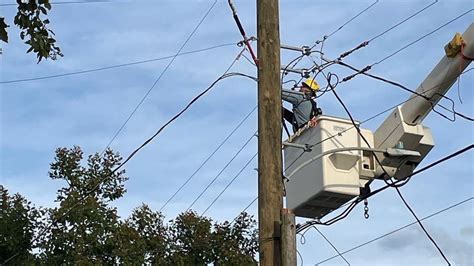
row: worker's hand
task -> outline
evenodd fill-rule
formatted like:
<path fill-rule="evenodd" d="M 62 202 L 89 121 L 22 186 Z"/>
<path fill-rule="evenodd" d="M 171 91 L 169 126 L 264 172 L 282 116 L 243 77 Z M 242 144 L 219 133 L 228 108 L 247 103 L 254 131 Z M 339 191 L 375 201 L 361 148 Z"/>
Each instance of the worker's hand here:
<path fill-rule="evenodd" d="M 317 124 L 317 119 L 318 118 L 314 117 L 309 121 L 309 126 L 312 127 L 316 127 L 318 123 Z"/>

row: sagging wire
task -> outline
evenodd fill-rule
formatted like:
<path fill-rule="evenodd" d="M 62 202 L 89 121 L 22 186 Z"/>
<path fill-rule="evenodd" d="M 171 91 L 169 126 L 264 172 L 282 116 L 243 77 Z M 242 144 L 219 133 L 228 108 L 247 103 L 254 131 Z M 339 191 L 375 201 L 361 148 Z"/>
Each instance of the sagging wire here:
<path fill-rule="evenodd" d="M 44 76 L 36 77 L 19 79 L 9 80 L 0 81 L 0 84 L 6 84 L 23 82 L 39 80 L 50 79 L 70 76 L 83 74 L 96 72 L 108 70 L 118 68 L 135 65 L 148 63 L 158 61 L 169 59 L 174 57 L 175 55 L 168 55 L 168 56 L 131 62 L 114 65 L 112 65 L 96 68 L 80 70 L 66 73 Z M 191 54 L 198 53 L 215 49 L 223 47 L 232 46 L 239 43 L 226 43 L 222 44 L 190 51 L 178 53 L 176 56 L 181 56 Z"/>
<path fill-rule="evenodd" d="M 309 227 L 313 225 L 330 225 L 346 217 L 358 203 L 362 202 L 365 199 L 367 199 L 385 190 L 391 186 L 387 185 L 383 187 L 368 193 L 364 196 L 360 196 L 355 199 L 349 203 L 344 205 L 349 205 L 342 213 L 336 216 L 325 222 L 322 222 L 318 219 L 308 221 L 304 224 L 298 224 L 296 231 L 297 233 L 301 232 Z M 474 147 L 472 144 L 448 155 L 435 161 L 420 169 L 410 174 L 399 180 L 395 181 L 396 184 L 403 182 L 403 180 L 410 178 L 423 172 L 433 167 L 458 156 L 468 151 Z M 340 208 L 344 206 L 343 204 Z"/>
<path fill-rule="evenodd" d="M 465 43 L 463 42 L 461 46 L 461 55 L 463 58 L 463 59 L 467 61 L 467 60 L 470 61 L 474 60 L 474 58 L 466 56 L 464 53 L 464 51 Z M 459 75 L 457 82 L 457 87 L 458 97 L 461 104 L 463 104 L 461 97 L 460 90 L 460 77 Z M 467 72 L 473 69 L 474 68 L 471 68 L 466 71 L 462 72 L 462 74 Z M 460 64 L 460 68 L 461 70 L 461 66 Z"/>
<path fill-rule="evenodd" d="M 282 85 L 292 82 L 294 84 L 290 87 L 295 88 L 297 86 L 298 82 L 296 80 L 292 79 L 293 80 L 288 80 L 282 83 Z"/>
<path fill-rule="evenodd" d="M 417 98 L 419 96 L 414 96 L 416 97 L 411 97 L 406 100 L 405 100 L 382 111 L 360 122 L 360 125 L 364 124 L 398 107 L 398 106 Z M 337 137 L 337 135 L 332 135 L 324 139 L 312 144 L 309 144 L 308 147 L 311 148 L 316 146 L 335 137 Z M 346 132 L 352 129 L 354 127 L 352 126 L 341 132 L 341 134 Z M 436 89 L 439 86 L 435 86 L 425 91 L 426 92 Z"/>
<path fill-rule="evenodd" d="M 367 73 L 364 69 L 360 70 L 341 61 L 337 63 L 348 68 L 356 72 L 357 73 L 347 77 L 355 76 L 361 74 L 384 82 L 400 88 L 415 95 L 416 97 L 420 97 L 424 99 L 429 102 L 433 111 L 449 121 L 454 122 L 456 119 L 456 115 L 473 122 L 473 118 L 461 113 L 457 112 L 455 109 L 455 104 L 453 100 L 447 96 L 442 94 L 436 93 L 432 96 L 436 95 L 442 98 L 446 99 L 451 102 L 451 108 L 449 109 L 441 104 L 434 104 L 430 98 L 423 94 L 417 92 L 397 82 L 389 80 L 373 74 Z M 453 118 L 450 118 L 435 109 L 436 106 L 439 106 L 445 110 L 453 114 Z M 436 88 L 448 84 L 447 80 L 442 82 L 442 83 L 433 87 Z M 351 79 L 346 77 L 340 82 L 346 82 Z M 425 93 L 429 91 L 430 90 L 426 90 Z M 459 75 L 461 75 L 466 72 L 464 72 Z"/>
<path fill-rule="evenodd" d="M 313 79 L 316 79 L 317 75 L 321 72 L 326 79 L 326 77 L 323 71 L 326 68 L 331 65 L 336 63 L 335 61 L 333 62 L 327 62 L 330 63 L 330 64 L 323 68 L 319 68 L 317 63 L 315 59 L 311 56 L 311 59 L 314 64 L 314 66 L 318 67 L 318 73 L 317 71 L 314 76 Z M 327 92 L 331 90 L 331 88 L 328 83 L 323 89 L 319 89 L 316 94 L 316 97 L 314 98 L 319 98 L 325 94 Z M 339 83 L 339 77 L 336 82 L 336 84 Z M 323 60 L 323 58 L 321 55 L 321 60 Z"/>
<path fill-rule="evenodd" d="M 237 57 L 236 57 L 222 75 L 213 82 L 212 82 L 210 86 L 194 98 L 178 113 L 173 117 L 159 129 L 153 136 L 148 139 L 140 146 L 131 153 L 124 161 L 111 171 L 111 173 L 101 178 L 95 187 L 94 187 L 88 192 L 83 196 L 67 210 L 54 220 L 52 221 L 50 225 L 45 227 L 37 236 L 30 241 L 30 243 L 34 243 L 36 241 L 49 230 L 57 223 L 66 217 L 86 199 L 96 191 L 100 188 L 101 184 L 109 178 L 114 174 L 118 172 L 122 167 L 144 147 L 148 144 L 166 128 L 170 124 L 180 116 L 192 105 L 201 97 L 214 87 L 218 82 L 226 78 L 234 76 L 242 76 L 254 79 L 255 80 L 256 78 L 251 76 L 239 73 L 228 73 L 237 61 Z M 18 253 L 12 256 L 3 262 L 5 263 L 9 261 L 18 255 Z"/>
<path fill-rule="evenodd" d="M 300 265 L 303 266 L 304 266 L 303 258 L 299 251 L 298 252 L 298 248 L 296 251 L 301 261 Z"/>
<path fill-rule="evenodd" d="M 154 81 L 152 85 L 147 91 L 132 111 L 124 122 L 114 134 L 100 155 L 103 155 L 106 149 L 110 147 L 110 146 L 122 131 L 128 123 L 145 101 L 151 93 L 158 83 L 174 62 L 177 57 L 181 52 L 197 31 L 211 12 L 216 5 L 218 1 L 215 0 L 191 32 L 186 39 L 182 44 L 176 53 L 171 59 L 165 67 Z"/>
<path fill-rule="evenodd" d="M 373 156 L 374 157 L 384 173 L 385 176 L 381 178 L 386 184 L 386 185 L 394 188 L 404 204 L 417 221 L 420 226 L 426 235 L 436 248 L 440 254 L 448 264 L 451 265 L 444 253 L 423 225 L 413 210 L 409 205 L 400 191 L 399 187 L 407 183 L 399 184 L 397 185 L 392 179 L 392 178 L 385 169 L 379 158 L 376 156 L 375 152 L 372 152 Z M 360 130 L 360 129 L 356 124 L 350 112 L 342 100 L 337 94 L 336 90 L 332 90 L 332 92 L 337 99 L 340 103 L 348 115 L 351 121 L 358 133 L 358 134 L 370 149 L 371 145 L 370 144 Z M 328 83 L 330 84 L 330 75 Z M 402 181 L 407 178 L 403 178 Z"/>
<path fill-rule="evenodd" d="M 346 254 L 352 251 L 360 248 L 371 243 L 388 236 L 404 229 L 417 223 L 416 221 L 411 223 L 410 223 L 396 229 L 384 234 L 351 248 L 341 253 L 342 254 Z M 474 197 L 470 197 L 447 207 L 431 214 L 420 219 L 422 220 L 422 221 L 430 218 L 440 214 L 453 208 L 457 207 L 470 201 L 474 199 Z M 317 263 L 316 265 L 319 265 L 323 263 L 338 257 L 340 255 L 335 255 L 333 256 L 328 258 Z"/>
<path fill-rule="evenodd" d="M 379 112 L 368 118 L 367 118 L 360 122 L 360 125 L 364 124 L 394 109 L 403 104 L 413 100 L 420 96 L 415 95 L 415 96 L 409 98 L 380 112 Z M 337 135 L 332 135 L 328 137 L 315 143 L 311 144 L 308 145 L 308 148 L 312 148 L 318 145 L 335 137 L 337 137 Z M 441 84 L 425 90 L 425 92 L 428 92 L 437 88 L 442 85 L 443 84 Z M 346 132 L 350 130 L 355 127 L 352 126 L 341 132 L 341 134 Z M 474 68 L 472 68 L 465 71 L 460 75 L 466 73 Z M 304 153 L 303 151 L 300 156 L 297 159 L 302 156 Z M 296 162 L 295 160 L 293 163 Z"/>
<path fill-rule="evenodd" d="M 315 225 L 312 225 L 303 232 L 302 233 L 298 233 L 300 236 L 300 242 L 303 246 L 306 242 L 305 235 L 310 229 L 315 229 L 325 240 L 336 252 L 347 264 L 347 265 L 351 265 L 350 264 L 347 260 L 341 253 L 337 248 Z"/>

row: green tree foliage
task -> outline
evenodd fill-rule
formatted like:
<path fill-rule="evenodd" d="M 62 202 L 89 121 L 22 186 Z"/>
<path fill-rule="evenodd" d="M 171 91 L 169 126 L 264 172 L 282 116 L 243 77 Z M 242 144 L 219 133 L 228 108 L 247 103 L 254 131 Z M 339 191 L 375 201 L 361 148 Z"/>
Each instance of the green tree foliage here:
<path fill-rule="evenodd" d="M 179 215 L 171 224 L 169 228 L 169 232 L 171 247 L 170 259 L 172 264 L 177 265 L 206 265 L 212 261 L 211 230 L 212 221 L 208 218 L 202 217 L 191 211 Z"/>
<path fill-rule="evenodd" d="M 167 251 L 168 249 L 166 228 L 163 223 L 163 217 L 159 212 L 155 212 L 150 209 L 148 205 L 143 204 L 139 207 L 135 208 L 129 218 L 120 223 L 119 227 L 114 236 L 115 243 L 117 244 L 113 253 L 117 257 L 117 261 L 124 264 L 147 264 L 162 265 L 166 264 Z"/>
<path fill-rule="evenodd" d="M 256 265 L 255 256 L 258 246 L 255 219 L 243 212 L 234 223 L 215 223 L 209 218 L 201 216 L 191 211 L 180 214 L 174 219 L 165 224 L 163 215 L 144 204 L 134 209 L 130 216 L 122 221 L 118 215 L 115 207 L 110 206 L 111 202 L 120 198 L 126 193 L 124 182 L 128 179 L 123 171 L 112 171 L 119 165 L 122 158 L 108 148 L 102 155 L 94 154 L 84 160 L 82 150 L 78 147 L 57 149 L 49 174 L 52 179 L 63 181 L 65 186 L 58 190 L 56 200 L 59 206 L 39 212 L 20 195 L 8 196 L 6 189 L 1 188 L 1 198 L 0 235 L 1 239 L 0 263 L 14 256 L 13 264 L 31 264 L 60 265 L 67 264 L 88 265 L 92 264 L 159 265 Z"/>
<path fill-rule="evenodd" d="M 175 220 L 171 222 L 168 228 L 168 239 L 169 249 L 167 264 L 172 265 L 206 265 L 210 264 L 219 265 L 256 265 L 257 263 L 254 257 L 258 249 L 258 239 L 256 227 L 256 222 L 252 217 L 245 213 L 240 214 L 234 223 L 225 222 L 212 224 L 212 220 L 206 217 L 200 216 L 194 212 L 190 211 L 178 215 Z"/>
<path fill-rule="evenodd" d="M 82 166 L 83 152 L 78 146 L 71 149 L 61 148 L 56 150 L 56 158 L 52 164 L 49 174 L 52 179 L 64 180 L 67 186 L 58 190 L 56 202 L 59 202 L 59 207 L 50 210 L 50 221 L 54 221 L 53 226 L 47 227 L 47 238 L 40 242 L 40 247 L 42 251 L 41 258 L 48 264 L 82 264 L 86 263 L 101 264 L 114 262 L 113 253 L 115 244 L 112 236 L 118 228 L 118 217 L 116 208 L 107 204 L 121 197 L 125 192 L 124 183 L 127 179 L 124 171 L 113 172 L 114 168 L 120 163 L 121 157 L 109 149 L 105 151 L 103 156 L 96 154 L 88 157 L 86 166 Z"/>
<path fill-rule="evenodd" d="M 2 262 L 8 260 L 12 264 L 30 263 L 34 262 L 34 258 L 31 254 L 33 247 L 34 231 L 40 214 L 38 210 L 31 205 L 25 198 L 18 194 L 10 196 L 7 189 L 0 185 L 0 261 Z"/>
<path fill-rule="evenodd" d="M 52 7 L 49 0 L 17 0 L 18 10 L 13 22 L 20 30 L 20 37 L 29 47 L 26 53 L 33 52 L 35 53 L 39 63 L 43 58 L 48 59 L 56 60 L 58 56 L 63 56 L 60 49 L 56 44 L 56 40 L 54 38 L 54 32 L 48 28 L 49 20 L 42 18 L 50 11 Z M 0 17 L 0 39 L 4 42 L 8 42 L 8 34 L 6 29 L 10 26 L 5 21 L 5 17 Z"/>
<path fill-rule="evenodd" d="M 215 224 L 214 227 L 212 240 L 213 256 L 212 260 L 215 265 L 252 265 L 257 264 L 254 258 L 255 255 L 258 251 L 258 244 L 257 225 L 254 219 L 246 213 L 241 213 L 240 215 L 233 224 L 226 222 L 219 224 Z"/>

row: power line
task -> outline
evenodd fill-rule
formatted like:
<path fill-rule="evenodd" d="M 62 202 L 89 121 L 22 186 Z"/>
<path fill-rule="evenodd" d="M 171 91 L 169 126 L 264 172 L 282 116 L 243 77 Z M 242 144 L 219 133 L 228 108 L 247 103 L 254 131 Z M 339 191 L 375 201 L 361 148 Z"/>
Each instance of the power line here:
<path fill-rule="evenodd" d="M 377 65 L 390 58 L 409 47 L 414 44 L 429 36 L 448 25 L 464 16 L 473 11 L 474 9 L 471 9 L 454 18 L 440 26 L 426 34 L 411 42 L 396 51 L 373 64 L 371 66 Z"/>
<path fill-rule="evenodd" d="M 347 264 L 347 265 L 351 265 L 350 264 L 344 256 L 340 252 L 330 240 L 314 225 L 312 225 L 312 226 L 302 233 L 301 234 L 301 240 L 305 239 L 305 236 L 304 236 L 309 229 L 314 228 L 325 240 L 336 252 Z M 305 242 L 301 242 L 302 244 Z"/>
<path fill-rule="evenodd" d="M 404 204 L 417 221 L 420 226 L 426 235 L 436 248 L 447 263 L 450 265 L 450 263 L 444 253 L 423 225 L 413 210 L 407 202 L 399 189 L 399 187 L 384 178 L 382 178 L 387 185 L 395 188 L 399 196 Z M 356 124 L 350 112 L 347 107 L 342 100 L 338 95 L 335 89 L 331 89 L 332 92 L 344 109 L 348 115 L 350 119 L 358 134 L 370 149 L 371 146 L 365 137 L 362 133 L 360 129 Z M 387 177 L 392 178 L 385 169 L 383 165 L 380 161 L 376 154 L 372 151 L 373 156 Z M 330 77 L 328 81 L 329 86 L 333 87 L 330 82 Z M 405 184 L 409 182 L 403 183 Z"/>
<path fill-rule="evenodd" d="M 315 224 L 326 225 L 330 225 L 344 218 L 353 210 L 355 206 L 363 200 L 371 197 L 392 186 L 387 185 L 383 187 L 371 192 L 366 195 L 362 197 L 360 196 L 350 203 L 348 208 L 342 213 L 331 219 L 325 222 L 323 222 L 316 220 L 309 221 L 305 224 L 301 226 L 297 224 L 297 228 L 296 232 L 298 233 Z M 448 155 L 431 163 L 430 164 L 395 182 L 395 185 L 403 181 L 421 173 L 443 162 L 447 161 L 464 153 L 472 149 L 474 145 L 471 145 Z"/>
<path fill-rule="evenodd" d="M 388 112 L 396 108 L 400 105 L 420 97 L 419 95 L 415 94 L 414 97 L 411 97 L 407 99 L 380 112 L 360 122 L 360 125 L 364 124 Z M 331 139 L 337 136 L 338 135 L 333 135 L 324 139 L 313 144 L 309 144 L 309 148 L 311 148 Z M 425 90 L 425 92 L 428 92 L 437 88 L 442 85 L 438 85 Z M 467 70 L 460 74 L 461 75 L 462 75 L 468 72 L 473 68 Z M 351 127 L 340 133 L 343 133 L 353 128 L 354 127 Z M 303 151 L 302 154 L 304 153 Z"/>
<path fill-rule="evenodd" d="M 140 150 L 148 144 L 160 133 L 171 123 L 180 116 L 195 102 L 201 97 L 214 87 L 215 84 L 221 80 L 235 75 L 234 73 L 230 73 L 234 75 L 225 74 L 212 83 L 207 89 L 203 91 L 194 98 L 188 103 L 184 109 L 183 109 L 166 123 L 152 136 L 148 139 L 140 146 L 131 153 L 114 171 L 118 170 L 120 168 L 124 165 Z"/>
<path fill-rule="evenodd" d="M 430 103 L 432 110 L 444 118 L 450 121 L 454 122 L 456 119 L 456 115 L 457 115 L 469 121 L 473 121 L 474 119 L 468 116 L 463 114 L 456 111 L 454 107 L 454 101 L 450 98 L 444 95 L 440 95 L 441 97 L 449 100 L 452 104 L 452 108 L 450 109 L 438 103 L 437 105 L 454 115 L 452 119 L 441 113 L 435 109 L 435 105 L 426 95 L 418 93 L 418 92 L 407 87 L 397 82 L 372 74 L 367 73 L 366 70 L 368 69 L 367 67 L 361 70 L 358 69 L 343 62 L 340 61 L 337 63 L 352 70 L 356 71 L 356 73 L 351 75 L 344 78 L 341 82 L 345 82 L 360 74 L 370 77 L 400 88 L 413 94 L 417 97 L 421 97 Z M 432 88 L 433 89 L 437 88 L 444 85 L 446 85 L 449 83 L 444 79 L 442 83 Z M 460 76 L 469 71 L 469 70 L 460 73 Z M 425 90 L 424 94 L 425 93 L 431 90 Z"/>
<path fill-rule="evenodd" d="M 137 61 L 126 63 L 108 66 L 77 71 L 60 74 L 51 75 L 38 77 L 19 79 L 12 80 L 0 81 L 0 84 L 4 84 L 15 83 L 39 80 L 56 78 L 61 77 L 70 76 L 101 71 L 123 67 L 141 64 L 169 59 L 174 57 L 175 55 L 166 56 L 157 58 L 150 59 Z M 179 53 L 176 56 L 179 56 L 191 54 L 207 51 L 223 47 L 235 45 L 238 43 L 227 43 L 225 44 L 221 44 L 205 48 L 190 51 Z"/>
<path fill-rule="evenodd" d="M 246 210 L 252 206 L 258 198 L 258 196 L 257 196 L 240 212 L 239 213 L 233 220 L 231 223 L 235 222 L 240 216 L 242 212 L 243 213 L 247 211 Z"/>
<path fill-rule="evenodd" d="M 393 29 L 403 24 L 412 18 L 416 16 L 430 7 L 438 3 L 438 0 L 435 0 L 435 1 L 424 7 L 408 17 L 394 25 L 386 30 L 371 38 L 368 42 L 371 42 L 376 39 L 384 35 L 389 32 Z"/>
<path fill-rule="evenodd" d="M 371 243 L 386 237 L 397 232 L 402 230 L 417 223 L 417 221 L 410 223 L 396 229 L 384 234 L 372 239 L 354 247 L 342 252 L 341 255 L 343 255 L 353 251 Z M 468 202 L 474 199 L 474 197 L 470 197 L 447 207 L 431 214 L 420 219 L 422 221 L 431 218 L 449 210 L 459 206 Z M 318 265 L 333 259 L 339 256 L 340 255 L 335 255 L 319 262 L 315 265 Z"/>
<path fill-rule="evenodd" d="M 335 30 L 324 38 L 325 40 L 327 39 L 339 31 L 348 24 L 366 12 L 380 1 L 378 0 L 376 0 L 376 1 L 354 16 Z"/>
<path fill-rule="evenodd" d="M 204 189 L 194 200 L 188 207 L 186 210 L 187 211 L 191 209 L 192 207 L 202 196 L 209 188 L 220 176 L 235 159 L 243 150 L 250 142 L 255 136 L 256 132 L 255 133 L 254 132 L 234 155 L 230 160 L 211 181 L 207 185 Z"/>
<path fill-rule="evenodd" d="M 218 146 L 203 162 L 194 172 L 178 189 L 163 205 L 159 210 L 161 212 L 166 205 L 186 186 L 196 174 L 213 156 L 228 140 L 242 125 L 251 115 L 256 110 L 257 106 L 255 106 L 244 118 L 227 136 Z"/>
<path fill-rule="evenodd" d="M 460 155 L 468 151 L 473 148 L 474 148 L 474 144 L 472 144 L 465 147 L 438 160 L 434 162 L 433 162 L 426 166 L 420 169 L 415 171 L 411 174 L 395 182 L 395 184 L 397 184 L 401 182 L 405 179 L 409 178 L 427 170 L 441 163 L 451 159 Z M 370 197 L 381 192 L 382 191 L 388 188 L 390 186 L 385 186 L 383 187 L 378 189 L 368 194 L 367 197 Z"/>
<path fill-rule="evenodd" d="M 121 168 L 140 150 L 148 144 L 171 123 L 184 113 L 190 106 L 211 89 L 221 80 L 226 78 L 238 75 L 240 73 L 227 73 L 233 66 L 237 60 L 237 58 L 235 58 L 230 65 L 226 70 L 224 74 L 214 81 L 207 89 L 203 91 L 194 98 L 178 113 L 160 128 L 153 136 L 148 139 L 140 146 L 136 149 L 121 163 L 115 168 L 111 171 L 110 175 L 107 175 L 101 178 L 95 187 L 94 187 L 83 196 L 66 211 L 57 218 L 52 221 L 50 225 L 45 227 L 37 236 L 30 241 L 30 244 L 34 242 L 55 224 L 66 216 L 77 207 L 88 197 L 97 190 L 99 189 L 101 184 L 108 178 L 115 173 Z M 20 254 L 18 252 L 3 262 L 4 264 Z"/>
<path fill-rule="evenodd" d="M 204 215 L 213 205 L 220 197 L 230 186 L 241 174 L 254 159 L 258 154 L 259 153 L 255 153 L 250 159 L 241 169 L 233 178 L 215 198 L 208 206 L 203 212 L 201 215 Z"/>
<path fill-rule="evenodd" d="M 390 54 L 376 62 L 369 65 L 362 69 L 357 71 L 357 73 L 351 75 L 344 78 L 343 81 L 344 82 L 351 79 L 360 74 L 364 74 L 368 71 L 372 69 L 375 65 L 379 64 L 392 57 L 416 43 L 436 32 L 455 21 L 473 11 L 474 9 L 470 9 L 447 22 L 426 34 L 411 42 L 400 48 L 396 51 Z M 344 63 L 340 60 L 353 52 L 368 45 L 368 40 L 355 48 L 346 52 L 342 53 L 336 61 L 338 63 Z"/>
<path fill-rule="evenodd" d="M 391 27 L 375 36 L 370 39 L 359 44 L 359 45 L 352 49 L 343 53 L 339 56 L 339 59 L 343 58 L 364 47 L 376 39 L 386 34 L 392 30 L 398 27 L 427 9 L 432 6 L 438 2 L 438 0 L 435 0 L 435 1 L 419 10 L 413 14 L 408 17 L 397 23 Z"/>
<path fill-rule="evenodd" d="M 314 45 L 309 49 L 312 50 L 320 43 L 321 43 L 321 47 L 319 53 L 322 54 L 323 45 L 326 40 L 335 34 L 351 22 L 366 12 L 380 1 L 376 0 L 376 1 L 354 16 L 340 26 L 331 33 L 328 35 L 323 36 L 323 40 L 317 40 Z M 293 68 L 303 59 L 304 55 L 301 55 L 290 61 L 290 62 L 285 68 L 283 71 L 282 82 L 283 84 L 283 77 L 288 73 L 285 73 L 285 71 L 288 67 Z M 293 63 L 291 67 L 289 66 Z"/>
<path fill-rule="evenodd" d="M 392 110 L 402 104 L 410 101 L 420 96 L 415 96 L 401 102 L 375 114 L 368 118 L 360 122 L 360 125 L 364 124 L 388 112 Z M 313 144 L 310 144 L 309 147 L 310 148 L 314 147 L 337 136 L 338 135 L 333 135 L 324 139 Z M 258 196 L 257 196 L 245 207 L 233 221 L 235 221 L 240 215 L 240 213 L 245 212 L 249 207 L 253 205 L 258 198 Z M 299 157 L 295 159 L 291 165 L 286 168 L 288 168 L 289 167 L 297 161 L 305 152 L 303 151 Z M 340 133 L 343 133 L 353 128 L 353 126 L 347 129 Z M 338 208 L 332 211 L 335 211 L 347 205 L 345 204 Z M 435 87 L 425 90 L 428 91 L 432 90 L 436 88 L 436 85 Z M 469 71 L 466 71 L 462 73 L 465 73 Z M 349 208 L 351 207 L 350 205 Z"/>
<path fill-rule="evenodd" d="M 173 63 L 178 55 L 196 32 L 210 13 L 217 3 L 217 0 L 215 0 L 195 27 L 173 57 L 163 70 L 150 88 L 136 106 L 125 121 L 116 132 L 109 142 L 104 150 L 108 148 L 113 142 L 136 112 L 143 103 L 166 72 Z"/>

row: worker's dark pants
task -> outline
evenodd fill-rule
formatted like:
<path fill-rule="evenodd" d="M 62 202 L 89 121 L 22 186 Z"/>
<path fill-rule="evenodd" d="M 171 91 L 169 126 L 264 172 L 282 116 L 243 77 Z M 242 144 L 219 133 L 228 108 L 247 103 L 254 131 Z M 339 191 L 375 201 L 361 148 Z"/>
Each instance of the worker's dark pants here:
<path fill-rule="evenodd" d="M 283 111 L 283 118 L 291 124 L 293 129 L 293 133 L 297 131 L 298 129 L 298 127 L 296 123 L 294 113 L 284 107 L 282 107 Z"/>

